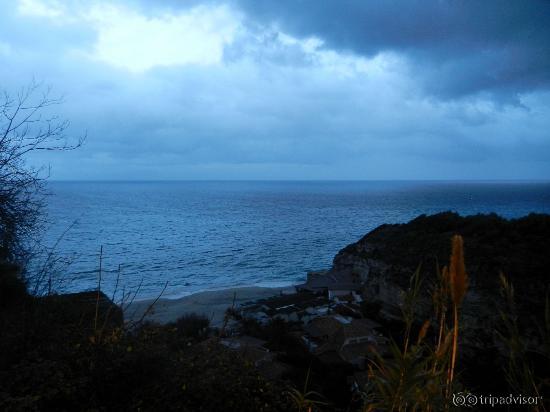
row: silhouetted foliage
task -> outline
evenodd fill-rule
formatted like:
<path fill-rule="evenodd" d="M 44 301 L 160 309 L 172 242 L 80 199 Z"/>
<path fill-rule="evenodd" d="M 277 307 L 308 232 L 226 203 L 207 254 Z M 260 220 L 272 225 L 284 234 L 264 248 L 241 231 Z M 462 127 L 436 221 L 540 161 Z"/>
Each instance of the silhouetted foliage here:
<path fill-rule="evenodd" d="M 111 307 L 107 298 L 102 295 L 99 313 L 99 324 L 105 323 L 100 340 L 94 328 L 95 301 L 90 298 L 95 292 L 41 298 L 29 296 L 25 305 L 5 308 L 0 311 L 0 410 L 103 410 L 122 411 L 126 410 L 231 411 L 284 411 L 292 409 L 284 394 L 287 387 L 275 382 L 268 382 L 259 376 L 253 365 L 248 365 L 236 354 L 206 336 L 207 319 L 194 315 L 188 315 L 171 325 L 146 324 L 134 331 L 125 331 L 119 311 Z"/>
<path fill-rule="evenodd" d="M 36 168 L 27 165 L 26 158 L 29 153 L 39 151 L 60 151 L 73 149 L 82 145 L 83 137 L 72 144 L 68 142 L 65 133 L 69 125 L 68 121 L 61 119 L 51 110 L 62 103 L 62 99 L 50 97 L 50 89 L 33 82 L 14 95 L 4 91 L 0 97 L 0 260 L 12 263 L 24 264 L 30 253 L 30 241 L 34 241 L 43 221 L 44 199 L 46 192 L 44 183 L 49 174 L 46 167 Z"/>
<path fill-rule="evenodd" d="M 206 338 L 208 334 L 208 328 L 210 323 L 209 319 L 205 316 L 196 314 L 188 314 L 179 318 L 175 323 L 175 327 L 177 331 L 178 336 L 186 338 L 190 338 L 197 339 Z"/>
<path fill-rule="evenodd" d="M 0 310 L 6 309 L 9 306 L 18 305 L 24 301 L 27 295 L 26 290 L 26 286 L 23 280 L 19 276 L 19 272 L 20 270 L 18 266 L 13 264 L 5 263 L 0 262 Z"/>

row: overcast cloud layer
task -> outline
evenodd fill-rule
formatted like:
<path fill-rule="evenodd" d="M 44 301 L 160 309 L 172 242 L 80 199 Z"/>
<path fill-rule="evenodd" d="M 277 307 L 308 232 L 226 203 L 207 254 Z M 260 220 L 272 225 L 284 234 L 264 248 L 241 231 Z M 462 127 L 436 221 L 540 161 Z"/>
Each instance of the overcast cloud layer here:
<path fill-rule="evenodd" d="M 550 169 L 550 2 L 541 0 L 511 1 L 358 1 L 274 0 L 182 1 L 94 1 L 0 0 L 0 87 L 12 91 L 28 83 L 33 76 L 53 86 L 55 92 L 65 95 L 66 104 L 58 108 L 59 114 L 71 120 L 74 135 L 88 130 L 87 145 L 75 152 L 35 156 L 32 162 L 52 164 L 52 178 L 66 179 L 548 179 Z"/>

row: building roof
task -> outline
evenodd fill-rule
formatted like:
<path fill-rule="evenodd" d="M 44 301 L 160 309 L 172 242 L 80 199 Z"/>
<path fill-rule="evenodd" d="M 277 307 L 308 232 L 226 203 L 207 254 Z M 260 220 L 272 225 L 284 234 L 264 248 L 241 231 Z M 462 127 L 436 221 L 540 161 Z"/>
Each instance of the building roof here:
<path fill-rule="evenodd" d="M 307 290 L 315 292 L 322 290 L 360 290 L 362 285 L 356 279 L 351 272 L 345 271 L 331 271 L 321 274 L 312 274 L 304 284 L 298 285 L 295 287 L 300 290 Z"/>
<path fill-rule="evenodd" d="M 371 323 L 366 319 L 352 319 L 351 322 L 343 325 L 342 330 L 346 338 L 357 338 L 369 336 L 373 334 L 373 329 L 372 331 Z"/>
<path fill-rule="evenodd" d="M 372 327 L 372 322 L 366 319 L 352 319 L 351 322 L 342 325 L 334 335 L 334 342 L 340 345 L 344 345 L 351 339 L 368 339 L 374 341 L 376 335 Z"/>
<path fill-rule="evenodd" d="M 286 313 L 302 311 L 309 307 L 317 307 L 328 303 L 328 301 L 325 297 L 302 291 L 294 294 L 277 296 L 257 301 L 253 304 L 242 307 L 243 312 L 248 313 L 262 310 L 272 316 L 277 313 Z"/>
<path fill-rule="evenodd" d="M 311 337 L 318 338 L 328 337 L 330 339 L 335 335 L 342 326 L 342 323 L 338 321 L 338 320 L 331 316 L 322 316 L 313 319 L 304 329 Z"/>
<path fill-rule="evenodd" d="M 310 336 L 314 338 L 321 338 L 325 337 L 329 339 L 337 338 L 343 342 L 347 339 L 352 338 L 361 338 L 375 335 L 373 329 L 380 326 L 379 324 L 369 319 L 358 319 L 348 318 L 338 315 L 334 315 L 332 316 L 321 316 L 313 319 L 304 329 L 308 334 Z"/>
<path fill-rule="evenodd" d="M 334 306 L 334 313 L 337 313 L 344 316 L 353 317 L 360 317 L 362 316 L 360 308 L 358 305 L 351 303 L 340 303 Z"/>

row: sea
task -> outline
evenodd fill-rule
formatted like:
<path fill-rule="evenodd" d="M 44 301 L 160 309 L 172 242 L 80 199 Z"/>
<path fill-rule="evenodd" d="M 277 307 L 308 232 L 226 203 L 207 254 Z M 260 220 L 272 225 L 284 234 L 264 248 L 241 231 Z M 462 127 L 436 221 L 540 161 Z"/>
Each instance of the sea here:
<path fill-rule="evenodd" d="M 403 223 L 421 214 L 455 211 L 463 215 L 494 212 L 507 218 L 517 218 L 532 213 L 550 213 L 550 182 L 536 181 L 461 182 L 455 181 L 180 181 L 158 182 L 48 182 L 47 225 L 41 244 L 47 253 L 37 256 L 35 264 L 39 267 L 49 267 L 54 275 L 54 287 L 59 293 L 95 289 L 99 280 L 105 293 L 137 293 L 137 299 L 154 298 L 163 291 L 163 297 L 174 298 L 201 291 L 243 286 L 285 286 L 304 281 L 308 271 L 328 268 L 338 251 L 383 223 Z"/>

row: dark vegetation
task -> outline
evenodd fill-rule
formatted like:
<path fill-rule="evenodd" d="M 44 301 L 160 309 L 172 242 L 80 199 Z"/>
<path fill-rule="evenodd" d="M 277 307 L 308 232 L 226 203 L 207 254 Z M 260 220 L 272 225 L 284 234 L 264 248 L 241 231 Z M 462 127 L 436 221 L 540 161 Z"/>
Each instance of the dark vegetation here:
<path fill-rule="evenodd" d="M 322 361 L 317 357 L 311 354 L 304 345 L 294 333 L 301 330 L 301 324 L 289 322 L 276 318 L 263 325 L 253 319 L 241 319 L 241 333 L 267 341 L 267 347 L 278 354 L 277 359 L 291 367 L 284 377 L 294 388 L 302 388 L 307 379 L 308 390 L 321 394 L 318 398 L 323 400 L 326 408 L 332 409 L 336 407 L 347 407 L 352 400 L 352 396 L 347 378 L 353 371 L 353 367 L 341 361 L 331 363 Z"/>
<path fill-rule="evenodd" d="M 49 172 L 49 167 L 31 167 L 26 164 L 26 157 L 33 152 L 58 151 L 74 150 L 84 143 L 85 135 L 72 142 L 65 136 L 70 122 L 59 118 L 52 110 L 63 102 L 62 98 L 51 97 L 51 90 L 33 81 L 13 95 L 4 91 L 0 96 L 0 260 L 22 265 L 26 263 L 31 253 L 33 240 L 35 242 L 44 222 L 44 212 L 46 191 L 45 182 Z"/>
<path fill-rule="evenodd" d="M 429 216 L 422 215 L 405 224 L 389 225 L 382 225 L 368 234 L 358 242 L 344 249 L 339 253 L 354 252 L 358 245 L 368 243 L 377 246 L 368 253 L 368 258 L 379 258 L 386 261 L 391 255 L 391 265 L 404 268 L 410 273 L 422 262 L 424 269 L 434 271 L 436 262 L 446 262 L 451 251 L 449 239 L 455 234 L 459 234 L 464 238 L 466 259 L 469 271 L 472 275 L 471 281 L 477 289 L 496 291 L 500 288 L 498 272 L 504 272 L 516 286 L 516 291 L 521 297 L 522 304 L 536 303 L 539 307 L 544 306 L 545 288 L 540 286 L 549 284 L 550 272 L 550 216 L 534 213 L 522 218 L 507 220 L 495 214 L 467 216 L 463 217 L 452 211 Z M 399 276 L 401 285 L 407 288 L 408 276 Z"/>
<path fill-rule="evenodd" d="M 211 335 L 207 319 L 194 315 L 184 317 L 174 323 L 162 326 L 146 324 L 132 330 L 126 330 L 122 322 L 122 313 L 105 295 L 100 294 L 98 315 L 96 319 L 97 292 L 43 297 L 34 297 L 27 294 L 13 271 L 3 269 L 0 275 L 3 291 L 6 285 L 21 293 L 0 311 L 0 410 L 30 411 L 55 410 L 152 410 L 216 411 L 223 410 L 264 411 L 284 411 L 290 409 L 283 384 L 264 380 L 254 368 L 234 353 L 223 348 Z"/>

